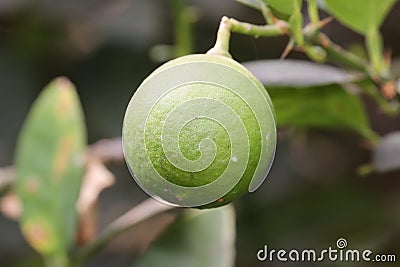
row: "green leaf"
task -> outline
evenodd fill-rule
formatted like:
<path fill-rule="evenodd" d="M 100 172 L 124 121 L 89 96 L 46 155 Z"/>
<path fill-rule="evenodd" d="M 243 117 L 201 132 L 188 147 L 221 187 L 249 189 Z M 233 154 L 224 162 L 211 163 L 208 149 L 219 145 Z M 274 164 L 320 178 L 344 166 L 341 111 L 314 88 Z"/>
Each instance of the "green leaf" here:
<path fill-rule="evenodd" d="M 276 11 L 281 14 L 284 15 L 288 16 L 292 14 L 294 10 L 294 4 L 295 6 L 294 0 L 263 0 L 266 3 Z"/>
<path fill-rule="evenodd" d="M 262 9 L 260 2 L 262 0 L 235 0 L 235 1 L 248 6 L 250 7 L 261 11 Z"/>
<path fill-rule="evenodd" d="M 367 34 L 371 29 L 375 29 L 379 28 L 396 0 L 325 0 L 325 6 L 329 13 L 331 13 L 335 18 L 348 27 L 359 33 L 363 34 Z"/>
<path fill-rule="evenodd" d="M 307 128 L 344 129 L 350 129 L 356 131 L 365 137 L 373 139 L 374 135 L 369 125 L 368 119 L 362 104 L 358 97 L 346 91 L 341 85 L 335 84 L 322 86 L 301 88 L 285 87 L 269 87 L 268 90 L 272 99 L 276 113 L 277 122 L 278 126 L 293 126 Z"/>
<path fill-rule="evenodd" d="M 23 214 L 21 220 L 22 232 L 30 245 L 45 256 L 49 261 L 60 263 L 65 261 L 66 252 L 75 235 L 76 210 L 75 206 L 79 191 L 83 172 L 84 159 L 83 154 L 86 142 L 86 133 L 83 115 L 76 90 L 72 83 L 65 78 L 57 78 L 47 85 L 33 105 L 24 124 L 18 140 L 16 155 L 16 170 L 17 174 L 16 191 L 23 204 Z"/>
<path fill-rule="evenodd" d="M 205 210 L 185 210 L 181 217 L 174 223 L 167 230 L 138 260 L 134 265 L 136 267 L 203 267 L 233 267 L 235 254 L 235 220 L 234 209 L 232 205 L 228 205 L 220 208 Z"/>
<path fill-rule="evenodd" d="M 294 4 L 293 0 L 235 0 L 235 1 L 248 6 L 257 10 L 261 11 L 262 9 L 261 3 L 262 1 L 268 5 L 272 10 L 275 16 L 276 16 L 283 19 L 287 19 L 292 15 L 294 8 Z"/>

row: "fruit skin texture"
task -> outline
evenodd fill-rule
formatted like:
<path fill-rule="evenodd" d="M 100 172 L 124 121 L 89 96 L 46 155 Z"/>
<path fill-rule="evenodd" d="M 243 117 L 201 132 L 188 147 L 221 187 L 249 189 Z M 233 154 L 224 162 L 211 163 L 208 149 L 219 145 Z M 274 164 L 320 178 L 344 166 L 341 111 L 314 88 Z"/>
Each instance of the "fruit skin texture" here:
<path fill-rule="evenodd" d="M 244 67 L 232 59 L 216 55 L 189 55 L 168 62 L 160 67 L 144 80 L 132 98 L 126 112 L 123 127 L 123 142 L 125 158 L 133 176 L 142 189 L 155 198 L 173 205 L 189 207 L 210 208 L 225 205 L 248 191 L 252 192 L 259 187 L 267 175 L 273 160 L 276 144 L 276 127 L 271 99 L 261 83 Z"/>

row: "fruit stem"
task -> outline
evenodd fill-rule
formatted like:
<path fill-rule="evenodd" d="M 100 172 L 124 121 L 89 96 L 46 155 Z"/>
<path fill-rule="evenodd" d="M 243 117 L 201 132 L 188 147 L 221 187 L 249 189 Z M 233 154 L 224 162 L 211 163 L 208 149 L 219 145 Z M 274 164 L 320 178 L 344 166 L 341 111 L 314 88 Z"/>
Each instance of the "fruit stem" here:
<path fill-rule="evenodd" d="M 232 26 L 228 17 L 224 16 L 221 20 L 217 34 L 217 37 L 216 42 L 213 48 L 208 51 L 207 54 L 219 55 L 224 56 L 231 58 L 233 58 L 232 57 L 229 52 L 229 46 Z"/>
<path fill-rule="evenodd" d="M 274 36 L 287 34 L 289 30 L 289 25 L 287 22 L 281 21 L 278 22 L 273 25 L 256 25 L 244 22 L 241 22 L 235 19 L 224 16 L 221 20 L 219 28 L 217 33 L 217 37 L 216 42 L 213 48 L 208 51 L 207 54 L 213 54 L 225 56 L 232 58 L 229 52 L 229 44 L 230 40 L 231 32 L 234 32 L 252 36 L 257 37 L 261 36 L 265 37 L 270 36 Z"/>

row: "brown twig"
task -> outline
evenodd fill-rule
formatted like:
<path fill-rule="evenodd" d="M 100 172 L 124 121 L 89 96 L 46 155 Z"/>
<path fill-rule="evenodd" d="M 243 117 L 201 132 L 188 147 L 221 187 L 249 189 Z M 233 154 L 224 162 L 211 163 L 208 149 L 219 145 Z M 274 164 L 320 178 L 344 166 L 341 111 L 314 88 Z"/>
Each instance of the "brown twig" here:
<path fill-rule="evenodd" d="M 104 139 L 100 140 L 93 144 L 89 146 L 88 150 L 88 156 L 91 158 L 96 158 L 102 162 L 105 163 L 118 162 L 122 162 L 124 159 L 123 151 L 122 146 L 122 141 L 120 137 L 112 139 Z"/>
<path fill-rule="evenodd" d="M 14 182 L 15 180 L 15 172 L 13 167 L 12 166 L 9 166 L 5 167 L 1 167 L 0 170 L 0 193 L 7 190 Z"/>
<path fill-rule="evenodd" d="M 176 207 L 163 204 L 162 203 L 151 198 L 150 198 L 137 205 L 117 219 L 107 227 L 105 229 L 95 240 L 90 243 L 77 255 L 74 266 L 78 266 L 88 258 L 106 246 L 108 243 L 110 241 L 120 234 L 130 229 L 134 226 L 141 222 L 146 220 L 163 212 L 174 209 Z"/>

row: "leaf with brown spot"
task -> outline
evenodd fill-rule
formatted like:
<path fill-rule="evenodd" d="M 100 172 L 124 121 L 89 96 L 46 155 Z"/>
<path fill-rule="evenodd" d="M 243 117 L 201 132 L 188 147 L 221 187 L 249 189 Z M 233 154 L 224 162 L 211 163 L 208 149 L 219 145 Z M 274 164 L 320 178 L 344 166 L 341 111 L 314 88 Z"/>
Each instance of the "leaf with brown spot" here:
<path fill-rule="evenodd" d="M 58 88 L 59 92 L 59 94 L 57 102 L 58 103 L 57 108 L 58 114 L 60 117 L 64 117 L 64 116 L 68 117 L 68 113 L 74 108 L 73 101 L 74 103 L 73 95 L 69 93 L 70 89 L 74 87 L 72 83 L 67 79 L 63 77 L 60 77 L 54 81 L 54 85 Z"/>
<path fill-rule="evenodd" d="M 51 254 L 64 255 L 74 238 L 76 230 L 76 204 L 83 174 L 83 161 L 78 159 L 82 158 L 86 144 L 86 133 L 83 114 L 75 88 L 66 78 L 57 78 L 45 88 L 34 103 L 27 117 L 20 134 L 17 145 L 16 158 L 16 192 L 22 203 L 23 209 L 21 223 L 24 235 L 33 248 L 45 255 Z"/>
<path fill-rule="evenodd" d="M 26 179 L 25 184 L 25 189 L 27 193 L 29 193 L 33 194 L 37 192 L 39 188 L 39 179 L 37 177 L 33 176 L 30 176 Z"/>
<path fill-rule="evenodd" d="M 22 231 L 28 243 L 34 248 L 39 251 L 46 254 L 52 252 L 57 246 L 54 233 L 52 233 L 52 226 L 45 221 L 39 218 L 34 218 L 36 219 L 31 219 L 26 221 L 22 226 Z"/>
<path fill-rule="evenodd" d="M 65 172 L 70 162 L 68 161 L 71 157 L 71 153 L 73 152 L 73 141 L 74 141 L 73 137 L 69 134 L 62 137 L 60 144 L 60 146 L 55 158 L 54 167 L 54 174 L 55 178 L 61 177 Z"/>

